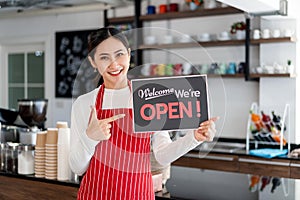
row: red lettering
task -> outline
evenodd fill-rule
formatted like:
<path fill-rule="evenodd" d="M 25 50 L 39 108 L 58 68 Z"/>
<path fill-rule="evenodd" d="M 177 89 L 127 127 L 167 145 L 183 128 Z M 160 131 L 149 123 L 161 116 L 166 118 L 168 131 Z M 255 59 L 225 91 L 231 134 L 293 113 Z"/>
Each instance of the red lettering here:
<path fill-rule="evenodd" d="M 178 107 L 178 102 L 171 102 L 169 103 L 168 104 L 169 110 L 168 115 L 169 113 L 169 119 L 175 119 L 179 118 L 179 117 L 178 113 L 177 115 L 173 113 L 177 113 L 178 112 L 178 108 L 174 108 L 172 107 L 176 107 L 174 106 Z"/>
<path fill-rule="evenodd" d="M 155 116 L 155 107 L 153 105 L 149 104 L 145 104 L 141 107 L 140 112 L 141 117 L 145 120 L 149 120 L 148 121 L 153 119 Z M 145 111 L 147 108 L 151 110 L 151 115 L 149 116 L 145 115 Z"/>
<path fill-rule="evenodd" d="M 179 108 L 180 114 L 180 118 L 184 118 L 183 114 L 185 113 L 189 118 L 192 118 L 192 106 L 190 100 L 188 103 L 188 109 L 183 102 L 179 102 Z"/>
<path fill-rule="evenodd" d="M 157 104 L 156 105 L 156 115 L 158 120 L 161 119 L 161 115 L 164 114 L 166 114 L 168 110 L 168 106 L 164 103 L 159 103 Z"/>

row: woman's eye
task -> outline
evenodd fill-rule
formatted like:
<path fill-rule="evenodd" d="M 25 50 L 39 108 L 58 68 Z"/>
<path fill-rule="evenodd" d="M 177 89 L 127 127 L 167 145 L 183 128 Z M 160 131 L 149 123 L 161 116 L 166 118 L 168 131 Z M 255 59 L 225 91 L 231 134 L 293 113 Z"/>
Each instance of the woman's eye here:
<path fill-rule="evenodd" d="M 99 58 L 101 59 L 100 60 L 106 61 L 109 60 L 109 57 L 105 56 L 103 56 Z"/>
<path fill-rule="evenodd" d="M 117 57 L 120 57 L 124 55 L 124 53 L 123 52 L 119 52 L 117 55 Z"/>

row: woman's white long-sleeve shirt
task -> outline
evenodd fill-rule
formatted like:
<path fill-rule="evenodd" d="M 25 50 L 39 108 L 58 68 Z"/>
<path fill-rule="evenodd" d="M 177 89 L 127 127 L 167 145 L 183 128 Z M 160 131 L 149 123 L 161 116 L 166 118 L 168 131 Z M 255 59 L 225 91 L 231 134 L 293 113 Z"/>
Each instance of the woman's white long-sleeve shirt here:
<path fill-rule="evenodd" d="M 69 163 L 72 170 L 75 174 L 82 175 L 87 170 L 90 160 L 94 154 L 95 148 L 99 141 L 92 140 L 87 136 L 86 131 L 91 110 L 91 106 L 94 106 L 99 89 L 98 87 L 96 89 L 79 97 L 72 105 L 71 122 L 71 145 Z M 172 142 L 167 131 L 158 131 L 153 134 L 152 139 L 152 147 L 156 160 L 162 165 L 167 165 L 174 161 L 200 144 L 194 137 L 193 131 L 188 131 L 186 135 Z M 113 108 L 132 108 L 130 89 L 128 87 L 118 90 L 105 89 L 102 109 Z"/>

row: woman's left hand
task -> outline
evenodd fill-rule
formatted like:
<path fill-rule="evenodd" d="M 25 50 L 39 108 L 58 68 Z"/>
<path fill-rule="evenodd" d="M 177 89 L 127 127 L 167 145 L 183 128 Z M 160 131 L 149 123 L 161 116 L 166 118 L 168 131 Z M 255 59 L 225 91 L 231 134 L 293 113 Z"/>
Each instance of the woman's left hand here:
<path fill-rule="evenodd" d="M 210 119 L 201 123 L 198 129 L 194 130 L 194 136 L 196 140 L 200 142 L 203 141 L 212 141 L 215 135 L 216 131 L 215 127 L 215 123 L 213 123 L 219 119 L 219 117 L 214 117 Z"/>

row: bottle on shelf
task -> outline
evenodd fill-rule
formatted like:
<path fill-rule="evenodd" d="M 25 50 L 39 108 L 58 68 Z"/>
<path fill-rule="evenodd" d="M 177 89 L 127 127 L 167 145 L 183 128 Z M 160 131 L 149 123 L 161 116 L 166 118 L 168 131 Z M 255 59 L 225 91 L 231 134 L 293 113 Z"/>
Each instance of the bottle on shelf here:
<path fill-rule="evenodd" d="M 261 186 L 260 191 L 263 191 L 265 187 L 269 184 L 270 184 L 271 180 L 271 177 L 267 176 L 263 176 L 261 180 Z"/>

